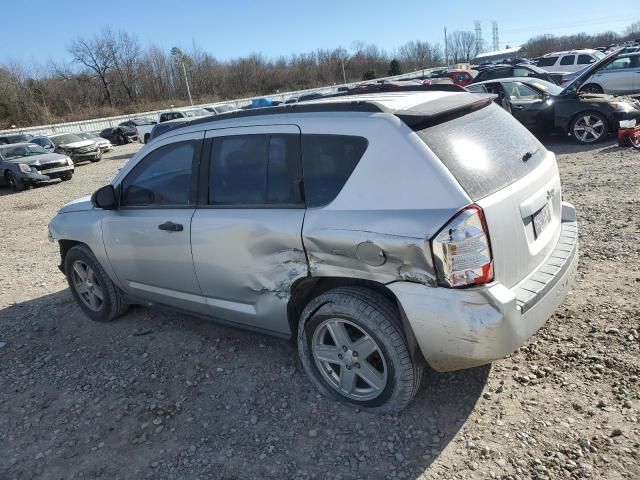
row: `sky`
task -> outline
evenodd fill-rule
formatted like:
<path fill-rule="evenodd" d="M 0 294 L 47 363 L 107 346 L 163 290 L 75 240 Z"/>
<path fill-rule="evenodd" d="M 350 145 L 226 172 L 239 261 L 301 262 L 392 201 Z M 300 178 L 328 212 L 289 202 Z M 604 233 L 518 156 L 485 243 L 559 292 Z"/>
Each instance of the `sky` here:
<path fill-rule="evenodd" d="M 533 3 L 515 2 L 511 0 L 472 1 L 384 0 L 325 0 L 312 2 L 301 0 L 275 0 L 262 2 L 245 0 L 224 1 L 206 0 L 128 0 L 124 1 L 66 0 L 2 0 L 3 27 L 0 31 L 0 63 L 10 61 L 46 63 L 50 60 L 71 62 L 67 47 L 75 37 L 91 37 L 106 27 L 135 34 L 144 48 L 154 44 L 168 51 L 175 45 L 188 52 L 194 45 L 223 61 L 252 53 L 260 53 L 269 58 L 323 48 L 345 47 L 349 51 L 356 41 L 373 43 L 391 53 L 405 42 L 416 39 L 443 44 L 443 30 L 473 30 L 475 19 L 481 22 L 484 42 L 490 45 L 492 20 L 498 22 L 500 47 L 519 45 L 532 36 L 547 33 L 558 35 L 582 32 L 594 33 L 608 30 L 621 31 L 640 17 L 632 17 L 600 0 L 539 0 Z M 47 12 L 42 17 L 36 12 Z"/>

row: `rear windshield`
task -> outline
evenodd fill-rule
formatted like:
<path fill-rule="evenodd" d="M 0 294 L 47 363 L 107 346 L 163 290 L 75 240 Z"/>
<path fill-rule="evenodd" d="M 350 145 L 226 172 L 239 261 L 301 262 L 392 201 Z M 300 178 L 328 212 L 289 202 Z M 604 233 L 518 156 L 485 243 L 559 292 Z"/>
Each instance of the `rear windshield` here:
<path fill-rule="evenodd" d="M 542 161 L 547 153 L 544 146 L 523 126 L 502 108 L 493 103 L 486 107 L 463 116 L 427 128 L 416 132 L 419 136 L 451 172 L 470 197 L 475 201 L 497 192 L 533 171 Z M 530 156 L 527 160 L 522 159 Z"/>

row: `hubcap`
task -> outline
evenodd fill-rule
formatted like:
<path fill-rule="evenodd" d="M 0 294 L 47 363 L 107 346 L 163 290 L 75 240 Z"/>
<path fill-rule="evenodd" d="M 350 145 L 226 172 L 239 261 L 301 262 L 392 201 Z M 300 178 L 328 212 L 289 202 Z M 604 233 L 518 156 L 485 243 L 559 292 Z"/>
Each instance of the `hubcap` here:
<path fill-rule="evenodd" d="M 100 281 L 91 267 L 81 260 L 76 260 L 72 266 L 72 280 L 75 289 L 83 303 L 90 309 L 97 312 L 102 308 L 104 301 L 104 295 L 103 288 Z"/>
<path fill-rule="evenodd" d="M 387 383 L 387 366 L 382 352 L 374 340 L 360 327 L 349 321 L 341 319 L 328 319 L 321 323 L 315 331 L 312 340 L 312 352 L 316 365 L 323 377 L 334 389 L 347 398 L 362 401 L 370 400 L 379 396 L 384 390 Z"/>
<path fill-rule="evenodd" d="M 574 126 L 574 134 L 581 142 L 593 142 L 601 138 L 604 133 L 605 125 L 600 118 L 590 115 L 586 115 L 577 120 Z"/>

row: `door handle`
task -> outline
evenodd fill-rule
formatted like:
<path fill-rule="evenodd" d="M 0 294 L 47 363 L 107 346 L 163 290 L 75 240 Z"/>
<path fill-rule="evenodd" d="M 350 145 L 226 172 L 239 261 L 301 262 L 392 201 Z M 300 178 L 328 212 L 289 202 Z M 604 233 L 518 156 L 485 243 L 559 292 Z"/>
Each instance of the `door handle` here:
<path fill-rule="evenodd" d="M 517 109 L 521 110 L 524 109 L 524 106 L 520 105 L 513 105 L 514 108 Z"/>
<path fill-rule="evenodd" d="M 177 232 L 179 231 L 183 231 L 184 228 L 182 224 L 178 224 L 170 221 L 168 221 L 164 223 L 159 225 L 158 228 L 161 230 Z"/>

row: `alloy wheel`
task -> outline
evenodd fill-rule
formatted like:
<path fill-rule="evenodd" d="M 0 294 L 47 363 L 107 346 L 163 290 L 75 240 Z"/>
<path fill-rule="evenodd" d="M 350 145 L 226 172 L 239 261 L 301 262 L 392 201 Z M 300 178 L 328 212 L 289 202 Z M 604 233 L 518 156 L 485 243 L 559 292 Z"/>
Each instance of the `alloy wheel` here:
<path fill-rule="evenodd" d="M 91 267 L 81 260 L 76 260 L 72 266 L 72 279 L 74 287 L 79 297 L 88 308 L 96 312 L 100 311 L 104 303 L 104 292 L 102 284 Z"/>
<path fill-rule="evenodd" d="M 316 328 L 312 340 L 312 354 L 317 367 L 326 381 L 342 395 L 350 399 L 361 401 L 371 400 L 377 397 L 384 391 L 387 384 L 388 369 L 382 351 L 373 338 L 360 327 L 352 322 L 343 319 L 333 318 L 324 321 Z"/>
<path fill-rule="evenodd" d="M 574 136 L 583 143 L 591 143 L 601 139 L 605 132 L 605 125 L 601 118 L 594 115 L 587 114 L 578 119 L 574 124 L 573 131 Z"/>

